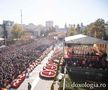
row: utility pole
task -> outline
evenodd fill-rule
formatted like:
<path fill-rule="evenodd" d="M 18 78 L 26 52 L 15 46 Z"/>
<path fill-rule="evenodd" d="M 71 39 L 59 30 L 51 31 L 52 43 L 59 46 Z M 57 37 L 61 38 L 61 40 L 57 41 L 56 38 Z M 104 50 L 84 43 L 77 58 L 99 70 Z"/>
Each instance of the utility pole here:
<path fill-rule="evenodd" d="M 64 67 L 64 75 L 63 86 L 63 90 L 65 90 L 66 78 L 66 74 L 67 62 L 66 63 Z M 64 51 L 65 41 L 65 39 L 63 42 L 63 60 L 64 58 L 65 49 Z"/>
<path fill-rule="evenodd" d="M 22 9 L 20 9 L 20 15 L 21 19 L 20 23 L 21 25 L 21 30 L 23 30 L 23 27 L 22 22 L 23 24 L 22 15 Z M 19 40 L 19 35 L 18 38 Z"/>
<path fill-rule="evenodd" d="M 22 26 L 23 22 L 22 15 L 23 17 L 22 13 L 22 9 L 20 10 L 21 14 L 21 29 L 23 29 L 23 24 Z"/>
<path fill-rule="evenodd" d="M 66 78 L 67 66 L 67 61 L 65 61 L 66 63 L 64 67 L 64 75 L 63 86 L 63 90 L 65 90 L 66 82 Z M 65 47 L 64 49 L 65 45 L 65 40 L 64 38 L 63 45 L 63 57 L 64 59 Z M 66 33 L 66 37 L 67 37 L 68 29 L 69 28 L 65 28 L 67 29 Z"/>
<path fill-rule="evenodd" d="M 64 68 L 64 77 L 63 86 L 63 90 L 65 90 L 66 80 L 66 73 L 67 63 Z"/>

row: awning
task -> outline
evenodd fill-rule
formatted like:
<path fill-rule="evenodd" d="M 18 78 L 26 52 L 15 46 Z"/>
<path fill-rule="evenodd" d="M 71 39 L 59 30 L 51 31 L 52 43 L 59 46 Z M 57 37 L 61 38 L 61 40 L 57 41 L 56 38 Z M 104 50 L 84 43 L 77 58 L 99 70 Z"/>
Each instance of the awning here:
<path fill-rule="evenodd" d="M 4 40 L 4 38 L 0 38 L 0 41 Z"/>
<path fill-rule="evenodd" d="M 108 44 L 108 41 L 102 40 L 103 39 L 98 39 L 94 37 L 87 36 L 82 34 L 77 34 L 79 35 L 68 36 L 70 37 L 65 37 L 65 43 L 68 44 Z"/>

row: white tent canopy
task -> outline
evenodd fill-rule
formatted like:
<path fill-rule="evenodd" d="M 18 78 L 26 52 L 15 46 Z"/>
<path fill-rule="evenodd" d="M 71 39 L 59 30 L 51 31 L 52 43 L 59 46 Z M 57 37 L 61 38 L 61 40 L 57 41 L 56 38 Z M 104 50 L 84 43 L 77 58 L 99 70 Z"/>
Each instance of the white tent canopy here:
<path fill-rule="evenodd" d="M 68 41 L 81 38 L 86 37 L 85 35 L 79 34 L 78 35 L 70 36 L 65 38 L 65 41 Z"/>
<path fill-rule="evenodd" d="M 103 39 L 98 39 L 94 37 L 87 36 L 82 34 L 76 34 L 78 35 L 68 36 L 70 37 L 65 37 L 65 43 L 69 44 L 73 44 L 71 43 L 76 44 L 108 44 L 108 41 L 102 40 Z"/>
<path fill-rule="evenodd" d="M 4 38 L 0 38 L 0 41 L 4 40 Z"/>

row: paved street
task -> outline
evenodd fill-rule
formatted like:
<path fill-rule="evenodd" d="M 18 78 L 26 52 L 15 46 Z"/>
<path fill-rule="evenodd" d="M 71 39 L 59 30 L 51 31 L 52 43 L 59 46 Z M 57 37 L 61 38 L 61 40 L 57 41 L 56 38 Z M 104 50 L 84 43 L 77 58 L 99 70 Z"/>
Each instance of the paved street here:
<path fill-rule="evenodd" d="M 44 80 L 40 79 L 38 83 L 34 88 L 33 90 L 50 90 L 50 88 L 53 82 L 53 80 Z"/>

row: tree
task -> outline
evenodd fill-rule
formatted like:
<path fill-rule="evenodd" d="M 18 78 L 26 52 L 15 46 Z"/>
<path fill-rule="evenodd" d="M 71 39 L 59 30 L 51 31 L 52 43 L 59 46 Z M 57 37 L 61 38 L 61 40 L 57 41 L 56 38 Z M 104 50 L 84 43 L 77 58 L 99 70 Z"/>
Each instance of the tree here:
<path fill-rule="evenodd" d="M 79 24 L 78 23 L 76 28 L 77 34 L 81 33 L 81 29 Z"/>
<path fill-rule="evenodd" d="M 91 36 L 102 39 L 105 38 L 105 26 L 104 28 L 105 23 L 103 19 L 97 19 L 95 22 L 88 25 L 87 26 L 84 32 L 86 33 L 84 34 Z"/>
<path fill-rule="evenodd" d="M 67 36 L 71 36 L 76 34 L 76 30 L 75 27 L 71 26 L 70 26 L 67 32 Z"/>
<path fill-rule="evenodd" d="M 95 29 L 94 27 L 97 39 L 98 38 L 102 38 L 100 39 L 104 38 L 105 34 L 105 29 L 104 24 L 105 26 L 105 21 L 102 19 L 97 19 L 95 23 L 94 22 L 95 25 Z"/>
<path fill-rule="evenodd" d="M 21 36 L 25 34 L 25 30 L 23 28 L 20 24 L 15 24 L 12 29 L 11 33 L 12 33 L 13 38 L 19 39 Z"/>
<path fill-rule="evenodd" d="M 85 34 L 89 36 L 93 36 L 94 37 L 95 36 L 94 31 L 94 23 L 90 23 L 92 24 L 87 25 L 84 31 L 84 35 Z"/>

